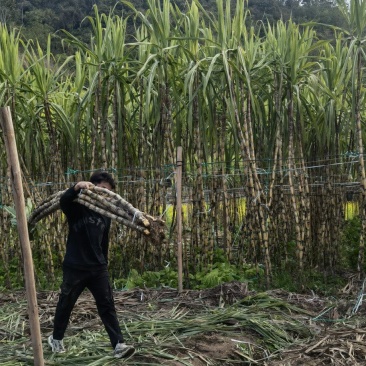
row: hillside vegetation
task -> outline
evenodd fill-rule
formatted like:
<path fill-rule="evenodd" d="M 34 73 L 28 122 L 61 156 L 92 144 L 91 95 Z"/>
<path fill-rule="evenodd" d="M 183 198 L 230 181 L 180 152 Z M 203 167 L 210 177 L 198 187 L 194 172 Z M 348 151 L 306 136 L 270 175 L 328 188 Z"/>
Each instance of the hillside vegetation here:
<path fill-rule="evenodd" d="M 91 34 L 91 28 L 89 22 L 82 21 L 88 16 L 93 16 L 93 6 L 97 5 L 101 13 L 108 13 L 113 10 L 115 14 L 126 16 L 133 14 L 125 2 L 113 0 L 60 0 L 56 1 L 40 0 L 1 0 L 0 5 L 0 22 L 7 24 L 11 27 L 21 28 L 26 39 L 36 39 L 45 47 L 49 33 L 53 34 L 63 28 L 87 42 Z M 272 23 L 281 19 L 287 21 L 291 17 L 297 23 L 312 21 L 340 26 L 345 23 L 339 11 L 332 1 L 326 0 L 307 0 L 303 1 L 293 0 L 249 0 L 246 7 L 250 12 L 250 19 L 254 24 L 258 21 L 268 21 Z M 130 1 L 136 9 L 144 13 L 149 9 L 149 1 L 143 0 Z M 217 11 L 216 0 L 203 0 L 199 3 L 207 10 L 215 14 Z M 192 1 L 180 0 L 174 0 L 170 2 L 183 11 L 187 10 Z M 326 28 L 319 26 L 320 33 L 327 37 L 333 36 Z M 63 52 L 60 43 L 55 42 L 54 47 L 56 52 Z M 233 10 L 236 0 L 231 0 Z M 131 30 L 134 24 L 131 20 L 130 24 Z"/>

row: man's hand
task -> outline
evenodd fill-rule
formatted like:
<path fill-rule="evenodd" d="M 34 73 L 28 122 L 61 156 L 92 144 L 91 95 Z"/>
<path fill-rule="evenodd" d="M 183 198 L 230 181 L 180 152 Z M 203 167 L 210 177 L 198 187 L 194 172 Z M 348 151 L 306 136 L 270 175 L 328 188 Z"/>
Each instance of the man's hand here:
<path fill-rule="evenodd" d="M 90 182 L 86 181 L 82 181 L 78 182 L 74 187 L 74 190 L 77 191 L 81 190 L 82 189 L 92 189 L 94 186 L 94 184 Z"/>

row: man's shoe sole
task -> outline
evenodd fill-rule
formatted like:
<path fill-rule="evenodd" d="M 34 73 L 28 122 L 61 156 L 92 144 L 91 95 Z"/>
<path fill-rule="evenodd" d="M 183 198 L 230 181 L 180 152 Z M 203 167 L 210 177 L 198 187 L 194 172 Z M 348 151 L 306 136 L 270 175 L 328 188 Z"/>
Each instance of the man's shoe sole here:
<path fill-rule="evenodd" d="M 134 347 L 130 347 L 129 349 L 122 353 L 123 352 L 115 354 L 114 358 L 127 358 L 131 357 L 135 353 L 135 349 Z"/>

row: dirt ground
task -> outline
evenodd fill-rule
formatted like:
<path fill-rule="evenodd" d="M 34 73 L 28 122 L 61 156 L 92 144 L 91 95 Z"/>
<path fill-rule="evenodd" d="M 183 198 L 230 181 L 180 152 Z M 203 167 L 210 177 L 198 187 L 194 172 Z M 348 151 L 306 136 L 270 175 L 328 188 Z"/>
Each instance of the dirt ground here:
<path fill-rule="evenodd" d="M 161 351 L 153 353 L 147 346 L 140 349 L 126 364 L 137 365 L 189 365 L 193 366 L 238 365 L 288 366 L 295 365 L 317 366 L 322 365 L 366 365 L 366 306 L 363 301 L 363 284 L 352 277 L 346 287 L 342 289 L 337 297 L 323 298 L 311 292 L 304 294 L 295 294 L 280 290 L 267 291 L 265 295 L 287 306 L 302 309 L 302 313 L 289 312 L 288 316 L 301 321 L 311 334 L 290 344 L 286 348 L 274 350 L 264 349 L 263 342 L 264 335 L 260 336 L 249 327 L 240 325 L 237 316 L 228 315 L 220 322 L 216 322 L 214 328 L 209 328 L 210 316 L 217 317 L 218 310 L 227 307 L 235 309 L 235 304 L 239 304 L 243 308 L 245 299 L 257 295 L 249 291 L 245 283 L 233 282 L 224 284 L 211 289 L 198 291 L 190 290 L 179 294 L 175 289 L 137 289 L 129 291 L 115 291 L 115 301 L 119 318 L 129 321 L 131 334 L 137 335 L 140 331 L 145 338 L 147 321 L 151 319 L 164 319 L 165 326 L 169 326 L 169 320 L 177 327 L 162 340 L 162 330 L 156 329 L 149 336 Z M 93 330 L 102 328 L 93 300 L 89 293 L 85 292 L 80 298 L 73 312 L 68 332 L 74 334 L 83 330 Z M 58 296 L 57 292 L 40 292 L 38 296 L 38 301 L 42 334 L 50 334 L 52 329 L 52 320 Z M 25 293 L 0 294 L 0 307 L 7 303 L 20 300 Z M 274 323 L 281 321 L 278 314 L 269 309 L 267 313 Z M 174 335 L 179 333 L 180 323 L 184 336 L 172 344 Z M 252 346 L 243 358 L 243 344 Z M 161 357 L 163 350 L 176 357 Z M 190 313 L 190 319 L 183 323 L 184 315 Z M 155 327 L 160 323 L 150 323 Z M 192 329 L 191 334 L 189 330 L 188 322 Z M 255 351 L 262 348 L 263 352 Z"/>

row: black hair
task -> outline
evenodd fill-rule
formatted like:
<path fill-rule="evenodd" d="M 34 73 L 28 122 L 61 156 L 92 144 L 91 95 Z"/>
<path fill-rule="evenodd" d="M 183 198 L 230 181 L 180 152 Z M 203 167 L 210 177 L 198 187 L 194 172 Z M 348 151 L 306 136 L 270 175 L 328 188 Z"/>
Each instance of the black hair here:
<path fill-rule="evenodd" d="M 99 170 L 95 172 L 94 172 L 89 179 L 91 183 L 96 184 L 98 184 L 102 182 L 106 182 L 109 183 L 112 189 L 115 189 L 116 185 L 114 180 L 112 176 L 107 172 L 103 170 Z"/>

